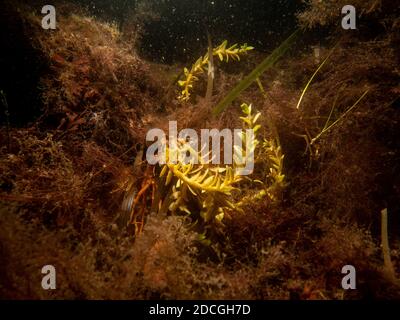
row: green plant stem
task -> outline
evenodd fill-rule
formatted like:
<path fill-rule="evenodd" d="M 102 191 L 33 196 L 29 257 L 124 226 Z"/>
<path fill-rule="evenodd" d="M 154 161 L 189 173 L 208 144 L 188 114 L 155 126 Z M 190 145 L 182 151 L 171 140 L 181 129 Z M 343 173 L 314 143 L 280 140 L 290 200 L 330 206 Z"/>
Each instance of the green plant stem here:
<path fill-rule="evenodd" d="M 220 114 L 225 108 L 237 98 L 240 93 L 246 89 L 269 68 L 288 50 L 295 40 L 300 30 L 297 30 L 293 33 L 277 48 L 266 58 L 248 75 L 233 88 L 217 105 L 212 112 L 215 116 L 216 115 Z"/>
<path fill-rule="evenodd" d="M 322 68 L 334 51 L 338 44 L 336 44 L 330 51 L 327 56 L 319 66 L 310 78 L 302 92 L 297 104 L 296 109 L 299 109 L 301 103 L 305 94 L 309 87 L 311 83 L 315 77 Z"/>
<path fill-rule="evenodd" d="M 328 126 L 330 120 L 333 114 L 334 109 L 335 109 L 338 98 L 339 98 L 340 92 L 343 87 L 343 85 L 339 90 L 336 96 L 332 107 L 329 115 L 322 130 L 323 131 L 324 129 L 325 131 Z"/>
<path fill-rule="evenodd" d="M 261 81 L 260 78 L 257 78 L 256 81 L 259 88 L 263 96 L 266 97 L 266 93 Z"/>
<path fill-rule="evenodd" d="M 314 144 L 322 135 L 328 131 L 334 126 L 347 115 L 350 111 L 354 109 L 367 94 L 369 91 L 370 90 L 366 90 L 362 96 L 345 112 L 336 120 L 330 125 L 328 127 L 324 127 L 324 128 L 317 136 L 312 139 L 311 140 L 310 145 Z"/>
<path fill-rule="evenodd" d="M 214 64 L 213 49 L 211 37 L 210 33 L 207 30 L 208 46 L 208 58 L 209 56 L 208 63 L 208 71 L 207 69 L 208 75 L 207 88 L 206 92 L 205 99 L 207 106 L 211 105 L 211 99 L 213 91 L 213 85 L 215 74 Z"/>

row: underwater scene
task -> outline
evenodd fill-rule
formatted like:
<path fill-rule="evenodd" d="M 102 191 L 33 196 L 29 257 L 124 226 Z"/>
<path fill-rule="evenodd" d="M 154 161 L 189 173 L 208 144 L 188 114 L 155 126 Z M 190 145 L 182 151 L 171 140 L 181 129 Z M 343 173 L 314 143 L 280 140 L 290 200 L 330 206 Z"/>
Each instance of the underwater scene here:
<path fill-rule="evenodd" d="M 400 6 L 396 0 L 86 0 L 17 1 L 3 0 L 0 9 L 0 299 L 13 300 L 69 299 L 93 300 L 400 300 Z"/>

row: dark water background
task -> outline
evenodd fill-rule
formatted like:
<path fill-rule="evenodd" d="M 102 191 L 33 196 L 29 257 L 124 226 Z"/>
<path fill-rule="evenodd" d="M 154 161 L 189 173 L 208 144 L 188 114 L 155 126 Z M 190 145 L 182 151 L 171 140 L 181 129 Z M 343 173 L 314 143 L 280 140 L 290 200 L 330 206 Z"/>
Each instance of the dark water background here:
<path fill-rule="evenodd" d="M 207 41 L 206 32 L 207 28 L 216 43 L 226 39 L 231 42 L 250 43 L 260 50 L 267 50 L 273 48 L 283 40 L 285 36 L 296 27 L 297 21 L 295 15 L 302 7 L 302 2 L 298 0 L 169 0 L 150 0 L 134 1 L 120 0 L 116 1 L 104 0 L 94 0 L 90 1 L 78 1 L 92 13 L 102 18 L 114 20 L 120 25 L 128 22 L 139 3 L 147 7 L 160 17 L 159 19 L 147 21 L 144 26 L 145 33 L 142 39 L 140 51 L 153 60 L 170 63 L 180 60 L 188 61 L 193 59 L 193 54 L 203 49 Z"/>
<path fill-rule="evenodd" d="M 70 2 L 83 7 L 91 14 L 99 19 L 114 22 L 122 29 L 131 23 L 141 23 L 142 37 L 136 50 L 145 58 L 158 63 L 189 63 L 204 53 L 207 47 L 207 31 L 209 32 L 215 45 L 226 39 L 231 43 L 248 43 L 260 51 L 271 51 L 296 28 L 297 21 L 295 15 L 302 7 L 302 1 L 284 0 L 276 1 L 268 0 L 110 0 L 71 0 Z M 5 92 L 10 115 L 9 120 L 12 125 L 25 125 L 35 120 L 41 113 L 41 109 L 39 80 L 42 74 L 48 72 L 47 67 L 23 30 L 23 24 L 17 17 L 10 15 L 4 2 L 0 7 L 0 41 L 3 48 L 0 54 L 0 69 L 2 73 L 0 80 L 0 89 Z M 4 125 L 6 121 L 6 108 L 2 103 L 0 123 Z M 39 13 L 45 1 L 32 1 L 32 8 L 37 7 Z"/>

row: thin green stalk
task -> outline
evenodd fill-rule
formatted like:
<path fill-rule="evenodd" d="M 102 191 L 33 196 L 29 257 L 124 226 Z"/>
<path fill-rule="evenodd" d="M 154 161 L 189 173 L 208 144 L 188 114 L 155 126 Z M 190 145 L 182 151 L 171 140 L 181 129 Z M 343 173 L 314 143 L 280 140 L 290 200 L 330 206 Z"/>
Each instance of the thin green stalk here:
<path fill-rule="evenodd" d="M 210 33 L 207 30 L 208 46 L 208 58 L 209 56 L 208 65 L 208 71 L 207 69 L 208 75 L 207 88 L 206 92 L 205 99 L 207 106 L 211 105 L 211 101 L 213 90 L 213 84 L 215 75 L 214 62 L 213 51 L 213 47 Z"/>
<path fill-rule="evenodd" d="M 313 74 L 307 83 L 305 87 L 302 92 L 297 104 L 296 109 L 299 109 L 301 103 L 305 94 L 309 87 L 311 83 L 315 77 L 322 68 L 332 54 L 336 47 L 337 47 L 337 43 L 330 51 L 327 56 L 324 60 L 319 66 Z"/>
<path fill-rule="evenodd" d="M 342 85 L 339 90 L 336 96 L 332 107 L 330 113 L 324 126 L 322 130 L 323 131 L 324 129 L 325 131 L 328 126 L 330 120 L 333 114 L 333 112 L 335 108 L 341 91 L 344 86 Z"/>
<path fill-rule="evenodd" d="M 367 94 L 369 91 L 370 90 L 366 90 L 362 96 L 345 112 L 336 120 L 330 125 L 326 128 L 323 129 L 317 136 L 312 139 L 310 143 L 311 145 L 317 141 L 322 135 L 328 131 L 334 126 L 347 115 L 350 111 L 354 109 Z"/>
<path fill-rule="evenodd" d="M 300 30 L 297 30 L 293 33 L 277 48 L 266 58 L 248 75 L 233 88 L 217 105 L 212 112 L 215 116 L 216 115 L 220 114 L 224 109 L 238 97 L 240 93 L 246 89 L 269 68 L 287 51 L 294 42 Z"/>
<path fill-rule="evenodd" d="M 263 96 L 266 97 L 266 93 L 261 81 L 260 78 L 257 78 L 256 81 L 259 88 Z"/>

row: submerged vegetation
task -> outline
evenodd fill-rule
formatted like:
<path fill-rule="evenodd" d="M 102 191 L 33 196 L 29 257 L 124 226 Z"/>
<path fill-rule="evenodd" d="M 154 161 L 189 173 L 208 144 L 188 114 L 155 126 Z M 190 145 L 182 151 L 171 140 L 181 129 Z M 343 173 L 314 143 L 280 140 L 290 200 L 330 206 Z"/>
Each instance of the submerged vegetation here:
<path fill-rule="evenodd" d="M 35 88 L 25 88 L 31 95 L 40 87 L 40 113 L 28 123 L 18 125 L 12 117 L 25 90 L 14 84 L 7 65 L 19 63 L 11 48 L 2 49 L 1 61 L 9 82 L 1 82 L 1 108 L 0 154 L 0 298 L 17 299 L 307 299 L 326 299 L 399 298 L 400 251 L 400 198 L 399 31 L 398 10 L 389 1 L 356 1 L 362 8 L 359 32 L 337 31 L 331 9 L 339 5 L 334 1 L 309 1 L 297 14 L 302 31 L 296 31 L 269 54 L 249 45 L 227 45 L 240 42 L 217 32 L 213 36 L 219 45 L 213 49 L 210 36 L 201 51 L 209 50 L 188 69 L 186 61 L 176 61 L 174 66 L 151 62 L 139 54 L 151 21 L 157 19 L 155 12 L 144 16 L 142 5 L 131 13 L 135 26 L 127 19 L 120 25 L 109 23 L 91 15 L 79 5 L 61 2 L 57 13 L 59 29 L 47 34 L 40 27 L 40 14 L 34 14 L 28 4 L 2 3 L 2 11 L 14 18 L 16 39 L 29 49 L 30 58 L 39 66 Z M 178 141 L 176 163 L 150 165 L 146 160 L 146 132 L 152 128 L 165 128 L 169 120 L 176 120 L 180 128 L 253 129 L 255 135 L 250 139 L 240 136 L 246 148 L 235 148 L 232 165 L 215 164 L 183 139 Z M 48 263 L 57 268 L 57 291 L 41 290 L 41 267 Z M 343 265 L 354 265 L 357 271 L 357 290 L 343 290 L 340 285 Z M 239 175 L 241 165 L 234 156 L 254 154 L 254 172 L 248 176 Z M 323 24 L 329 36 L 320 41 L 313 28 Z M 236 60 L 231 64 L 221 64 L 217 71 L 213 57 L 221 61 Z M 197 163 L 183 162 L 181 155 L 190 155 Z M 207 90 L 199 78 L 208 72 Z M 317 46 L 321 57 L 314 54 L 311 46 Z"/>
<path fill-rule="evenodd" d="M 190 70 L 184 67 L 184 72 L 185 80 L 179 80 L 178 83 L 183 89 L 178 98 L 179 100 L 184 101 L 189 100 L 190 96 L 190 90 L 193 89 L 194 82 L 198 80 L 198 76 L 206 71 L 210 72 L 208 66 L 210 61 L 208 52 L 204 57 L 200 57 L 193 65 Z M 246 54 L 249 51 L 254 49 L 254 48 L 245 44 L 239 47 L 235 44 L 227 48 L 227 41 L 222 42 L 219 46 L 212 50 L 212 55 L 219 57 L 220 61 L 224 61 L 228 62 L 229 59 L 236 60 L 240 61 L 240 55 Z"/>

